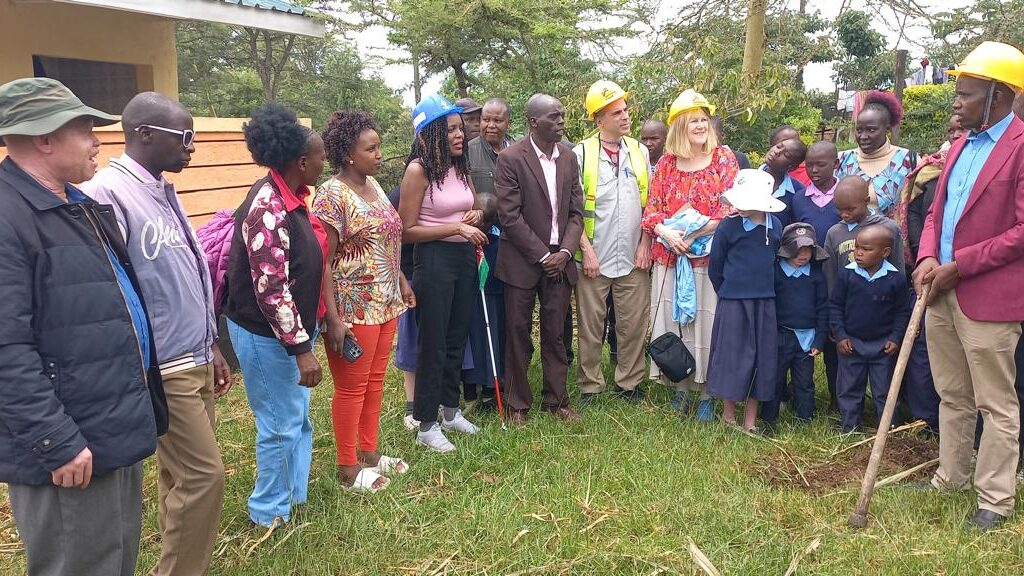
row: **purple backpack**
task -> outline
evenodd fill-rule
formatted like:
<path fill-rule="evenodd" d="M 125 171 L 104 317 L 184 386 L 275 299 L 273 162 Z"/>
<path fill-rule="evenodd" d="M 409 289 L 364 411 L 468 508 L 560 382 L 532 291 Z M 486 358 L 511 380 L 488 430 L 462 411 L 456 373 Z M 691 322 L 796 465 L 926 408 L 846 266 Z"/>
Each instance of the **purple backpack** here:
<path fill-rule="evenodd" d="M 234 210 L 220 210 L 214 214 L 211 219 L 197 230 L 196 234 L 205 254 L 211 276 L 213 293 L 215 315 L 219 318 L 227 297 L 226 280 L 229 259 L 235 227 Z"/>

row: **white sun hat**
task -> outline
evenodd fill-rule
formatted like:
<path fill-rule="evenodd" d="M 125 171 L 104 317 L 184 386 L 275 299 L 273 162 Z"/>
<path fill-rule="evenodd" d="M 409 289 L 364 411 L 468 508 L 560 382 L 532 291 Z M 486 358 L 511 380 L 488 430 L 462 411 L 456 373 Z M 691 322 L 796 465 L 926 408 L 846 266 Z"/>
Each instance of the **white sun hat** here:
<path fill-rule="evenodd" d="M 737 210 L 744 211 L 780 212 L 786 209 L 786 204 L 772 196 L 775 180 L 769 173 L 758 169 L 743 169 L 738 172 L 732 188 L 725 192 L 722 197 Z"/>

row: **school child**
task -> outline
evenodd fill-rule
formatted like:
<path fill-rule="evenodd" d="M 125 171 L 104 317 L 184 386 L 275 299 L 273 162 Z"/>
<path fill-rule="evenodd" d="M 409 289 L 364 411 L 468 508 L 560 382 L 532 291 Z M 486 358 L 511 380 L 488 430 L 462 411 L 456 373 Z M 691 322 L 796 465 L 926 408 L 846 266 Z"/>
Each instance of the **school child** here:
<path fill-rule="evenodd" d="M 803 162 L 807 151 L 806 145 L 797 137 L 790 137 L 791 131 L 773 132 L 772 146 L 765 155 L 765 164 L 760 168 L 773 176 L 774 182 L 772 195 L 783 202 L 787 207 L 776 215 L 784 227 L 793 221 L 792 214 L 792 203 L 795 196 L 804 194 L 805 186 L 790 175 L 789 171 Z"/>
<path fill-rule="evenodd" d="M 755 432 L 758 402 L 772 400 L 775 396 L 777 360 L 777 330 L 774 279 L 775 256 L 779 247 L 782 225 L 774 214 L 785 210 L 785 203 L 771 195 L 775 181 L 770 174 L 760 170 L 740 170 L 731 189 L 722 197 L 737 212 L 721 220 L 713 238 L 708 275 L 719 298 L 713 325 L 707 382 L 709 394 L 724 400 L 723 420 L 729 424 L 736 425 L 736 404 L 745 403 L 743 429 Z"/>
<path fill-rule="evenodd" d="M 830 321 L 839 354 L 837 396 L 843 433 L 860 431 L 865 389 L 869 379 L 877 416 L 882 415 L 897 353 L 909 320 L 911 310 L 910 295 L 906 275 L 886 259 L 892 253 L 895 237 L 888 228 L 880 225 L 868 225 L 860 228 L 855 239 L 854 262 L 847 264 L 837 276 L 830 296 Z"/>
<path fill-rule="evenodd" d="M 808 148 L 805 163 L 810 182 L 803 194 L 794 195 L 792 202 L 792 214 L 794 222 L 803 222 L 813 225 L 817 242 L 823 242 L 830 228 L 841 220 L 833 200 L 838 181 L 835 176 L 835 172 L 838 167 L 838 153 L 834 142 L 821 141 L 813 144 Z"/>
<path fill-rule="evenodd" d="M 781 402 L 791 398 L 794 411 L 801 421 L 813 420 L 815 409 L 814 359 L 823 349 L 828 331 L 828 292 L 822 266 L 828 255 L 816 243 L 814 227 L 806 223 L 792 223 L 784 229 L 778 254 L 779 259 L 775 269 L 775 302 L 778 330 L 778 352 L 776 398 L 761 405 L 761 418 L 772 426 L 778 417 Z M 792 394 L 788 394 L 787 372 L 792 383 Z"/>
<path fill-rule="evenodd" d="M 870 212 L 868 207 L 870 200 L 868 183 L 858 176 L 847 176 L 839 180 L 835 187 L 833 202 L 839 215 L 840 221 L 832 226 L 826 234 L 823 246 L 830 259 L 824 267 L 830 293 L 837 275 L 846 266 L 854 261 L 855 237 L 861 226 L 880 225 L 890 230 L 895 240 L 892 251 L 887 260 L 902 272 L 904 268 L 903 247 L 898 225 L 892 220 L 880 214 Z M 835 390 L 838 368 L 838 356 L 834 339 L 830 337 L 826 343 L 823 358 L 825 364 L 831 400 L 829 409 L 834 411 L 838 409 Z"/>

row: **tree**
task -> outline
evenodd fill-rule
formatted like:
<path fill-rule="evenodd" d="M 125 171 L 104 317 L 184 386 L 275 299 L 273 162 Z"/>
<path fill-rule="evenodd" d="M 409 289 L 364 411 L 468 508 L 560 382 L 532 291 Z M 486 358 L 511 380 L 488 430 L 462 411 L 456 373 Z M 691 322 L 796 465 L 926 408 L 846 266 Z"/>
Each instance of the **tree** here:
<path fill-rule="evenodd" d="M 405 48 L 421 60 L 421 72 L 425 74 L 450 74 L 458 95 L 466 96 L 478 81 L 473 74 L 535 60 L 535 52 L 547 52 L 557 45 L 578 47 L 584 44 L 596 45 L 625 36 L 635 24 L 649 18 L 651 10 L 647 0 L 562 0 L 558 2 L 547 0 L 478 0 L 462 3 L 453 3 L 447 0 L 349 0 L 340 4 L 364 17 L 363 26 L 381 25 L 387 28 L 391 43 Z"/>
<path fill-rule="evenodd" d="M 748 88 L 756 85 L 758 76 L 761 69 L 766 41 L 764 26 L 766 16 L 767 0 L 748 0 L 748 11 L 745 23 L 745 40 L 742 69 L 745 84 Z"/>
<path fill-rule="evenodd" d="M 886 50 L 884 36 L 871 28 L 871 18 L 867 13 L 855 10 L 847 10 L 842 12 L 836 20 L 835 27 L 839 55 L 834 66 L 834 79 L 839 87 L 861 90 L 890 86 L 894 84 L 895 54 Z"/>
<path fill-rule="evenodd" d="M 930 50 L 937 61 L 947 65 L 954 65 L 984 40 L 1000 41 L 1024 49 L 1024 26 L 1020 26 L 1024 18 L 1024 0 L 977 0 L 968 6 L 939 12 L 928 17 L 935 40 L 931 45 Z"/>

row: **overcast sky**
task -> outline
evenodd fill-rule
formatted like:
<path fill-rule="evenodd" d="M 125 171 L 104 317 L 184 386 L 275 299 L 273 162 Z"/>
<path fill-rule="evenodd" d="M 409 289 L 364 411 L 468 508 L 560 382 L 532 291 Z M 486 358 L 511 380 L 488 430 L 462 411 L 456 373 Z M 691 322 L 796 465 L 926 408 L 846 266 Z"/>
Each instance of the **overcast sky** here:
<path fill-rule="evenodd" d="M 385 81 L 392 87 L 402 91 L 405 104 L 410 107 L 415 104 L 412 87 L 412 68 L 406 64 L 385 64 L 386 60 L 400 58 L 406 54 L 388 43 L 385 29 L 375 28 L 350 37 L 355 41 L 360 52 L 372 68 L 379 68 Z M 885 36 L 890 49 L 903 48 L 910 50 L 910 67 L 912 71 L 917 58 L 925 56 L 919 44 L 930 35 L 926 25 L 919 22 L 907 22 L 902 38 L 899 32 L 901 23 L 891 10 L 884 9 L 880 12 L 871 9 L 865 0 L 852 0 L 852 5 L 856 8 L 869 11 L 872 15 L 873 27 Z M 831 92 L 836 88 L 831 78 L 832 70 L 831 64 L 810 64 L 805 71 L 805 84 L 807 88 Z M 677 14 L 680 7 L 687 4 L 690 0 L 661 0 L 655 24 L 658 28 Z M 839 0 L 809 0 L 810 9 L 819 11 L 828 19 L 834 18 L 843 2 Z M 621 52 L 626 55 L 641 53 L 647 50 L 649 38 L 635 38 L 621 42 Z M 922 0 L 919 4 L 939 7 L 935 11 L 965 6 L 970 0 Z M 438 91 L 442 80 L 441 75 L 426 79 L 423 93 L 428 94 Z M 791 7 L 796 10 L 799 0 L 788 0 Z"/>

